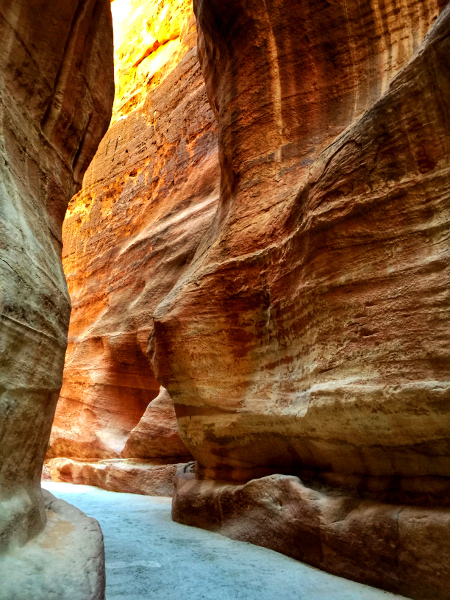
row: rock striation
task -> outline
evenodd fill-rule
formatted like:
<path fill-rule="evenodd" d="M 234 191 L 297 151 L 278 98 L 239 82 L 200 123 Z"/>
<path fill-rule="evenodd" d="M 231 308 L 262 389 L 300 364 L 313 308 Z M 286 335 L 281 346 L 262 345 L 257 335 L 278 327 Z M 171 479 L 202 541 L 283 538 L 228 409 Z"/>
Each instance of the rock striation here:
<path fill-rule="evenodd" d="M 196 459 L 196 481 L 179 478 L 173 516 L 180 522 L 229 531 L 227 512 L 214 521 L 222 482 L 239 485 L 261 476 L 258 493 L 243 502 L 238 492 L 227 492 L 242 533 L 247 518 L 255 529 L 250 540 L 296 555 L 303 544 L 302 559 L 322 568 L 416 598 L 445 598 L 450 583 L 448 537 L 448 478 L 450 474 L 449 369 L 449 165 L 450 88 L 449 51 L 450 9 L 440 1 L 410 2 L 262 2 L 205 0 L 194 2 L 199 32 L 199 54 L 210 102 L 218 121 L 222 192 L 217 214 L 189 269 L 155 310 L 155 326 L 150 350 L 157 378 L 173 397 L 181 437 Z M 354 569 L 358 544 L 345 548 L 347 533 L 332 544 L 336 555 L 332 562 L 318 558 L 323 547 L 322 526 L 308 528 L 308 512 L 329 531 L 325 514 L 314 507 L 326 501 L 311 491 L 289 492 L 286 501 L 302 497 L 297 534 L 278 543 L 263 535 L 266 519 L 251 517 L 275 488 L 282 507 L 286 480 L 269 478 L 276 473 L 299 477 L 312 490 L 322 490 L 326 496 L 378 502 L 372 522 L 356 505 L 351 521 L 342 521 L 356 539 L 375 540 L 372 559 Z M 430 519 L 406 510 L 409 525 L 400 528 L 393 506 L 428 506 Z M 383 510 L 396 533 L 382 532 Z M 290 536 L 288 524 L 278 529 L 278 537 Z M 428 551 L 428 567 L 420 568 L 421 556 Z M 374 568 L 376 557 L 383 561 L 383 569 Z M 329 517 L 343 511 L 324 508 Z M 398 554 L 386 552 L 392 541 Z M 234 537 L 249 539 L 234 528 Z"/>
<path fill-rule="evenodd" d="M 14 552 L 16 557 L 28 555 L 30 540 L 40 534 L 46 536 L 46 510 L 40 486 L 40 477 L 57 400 L 61 386 L 70 310 L 70 302 L 61 263 L 61 227 L 69 199 L 80 188 L 82 177 L 109 123 L 114 92 L 110 3 L 106 0 L 69 1 L 61 3 L 32 0 L 2 0 L 0 4 L 0 441 L 0 553 Z M 104 585 L 100 558 L 99 571 L 91 573 L 92 594 L 86 593 L 85 598 L 102 598 Z M 33 598 L 48 597 L 44 573 L 33 582 Z M 54 549 L 50 534 L 45 545 L 50 556 Z M 2 580 L 0 596 L 7 592 Z M 24 591 L 13 597 L 29 597 Z M 49 565 L 43 556 L 42 570 Z"/>
<path fill-rule="evenodd" d="M 58 482 L 72 483 L 99 487 L 109 491 L 154 496 L 165 496 L 170 498 L 173 494 L 175 477 L 178 469 L 186 466 L 184 462 L 174 463 L 175 458 L 163 459 L 154 458 L 150 459 L 107 459 L 90 461 L 86 460 L 82 461 L 63 457 L 49 460 L 45 466 L 45 470 L 48 475 L 48 479 Z M 180 459 L 186 461 L 188 457 Z"/>
<path fill-rule="evenodd" d="M 207 97 L 200 67 L 197 60 L 195 20 L 190 0 L 130 2 L 115 0 L 112 4 L 115 35 L 116 96 L 111 125 L 85 177 L 82 190 L 70 203 L 63 230 L 63 260 L 72 306 L 64 379 L 47 456 L 47 468 L 54 480 L 81 481 L 101 486 L 106 467 L 111 479 L 124 482 L 123 491 L 148 492 L 152 470 L 157 488 L 164 459 L 167 481 L 171 481 L 178 463 L 190 459 L 191 455 L 179 437 L 173 405 L 166 391 L 161 390 L 146 352 L 148 339 L 153 329 L 152 311 L 186 270 L 215 212 L 219 193 L 219 173 L 216 124 Z"/>

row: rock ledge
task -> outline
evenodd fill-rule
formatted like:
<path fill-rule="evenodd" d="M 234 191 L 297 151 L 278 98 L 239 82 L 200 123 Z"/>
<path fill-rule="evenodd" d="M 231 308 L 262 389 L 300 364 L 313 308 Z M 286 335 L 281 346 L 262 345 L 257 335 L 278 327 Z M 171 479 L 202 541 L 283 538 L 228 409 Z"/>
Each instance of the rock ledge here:
<path fill-rule="evenodd" d="M 245 484 L 235 485 L 226 482 L 195 479 L 193 462 L 185 467 L 178 470 L 171 517 L 177 522 L 218 532 L 230 538 L 251 543 L 277 551 L 334 574 L 420 600 L 447 600 L 450 587 L 450 508 L 433 508 L 383 503 L 307 487 L 297 476 L 273 475 L 252 480 Z"/>

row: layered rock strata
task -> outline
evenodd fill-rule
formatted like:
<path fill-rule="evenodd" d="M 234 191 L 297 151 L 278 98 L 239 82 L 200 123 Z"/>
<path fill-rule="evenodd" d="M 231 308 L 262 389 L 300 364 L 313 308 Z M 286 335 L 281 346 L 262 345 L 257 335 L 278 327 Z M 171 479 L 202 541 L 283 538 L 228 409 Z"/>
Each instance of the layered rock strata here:
<path fill-rule="evenodd" d="M 105 480 L 123 481 L 123 491 L 149 492 L 152 473 L 156 476 L 154 489 L 160 489 L 161 460 L 166 463 L 165 475 L 171 482 L 177 464 L 192 457 L 179 436 L 172 402 L 155 377 L 146 352 L 148 339 L 153 327 L 152 311 L 185 271 L 196 251 L 200 238 L 209 226 L 217 205 L 219 180 L 216 126 L 197 59 L 195 21 L 190 0 L 140 3 L 115 0 L 112 5 L 115 34 L 116 95 L 112 123 L 85 177 L 82 191 L 71 200 L 64 227 L 63 261 L 72 303 L 72 310 L 63 386 L 55 419 L 47 465 L 54 479 L 80 481 L 110 487 Z"/>
<path fill-rule="evenodd" d="M 91 461 L 83 461 L 66 458 L 56 458 L 48 461 L 45 466 L 45 470 L 48 474 L 48 478 L 53 481 L 95 486 L 111 491 L 117 492 L 169 497 L 173 495 L 175 478 L 178 468 L 186 467 L 186 463 L 174 463 L 174 457 L 167 459 L 154 458 L 150 459 L 110 459 Z"/>
<path fill-rule="evenodd" d="M 2 0 L 0 4 L 0 441 L 0 554 L 12 549 L 16 557 L 27 554 L 28 542 L 44 530 L 47 520 L 40 484 L 40 476 L 62 378 L 70 310 L 70 303 L 61 263 L 61 227 L 68 201 L 80 187 L 82 177 L 109 123 L 114 92 L 113 77 L 111 13 L 109 0 L 68 1 L 63 3 L 22 0 Z M 43 559 L 43 573 L 34 580 L 33 597 L 40 598 L 40 585 L 44 586 L 46 563 Z M 102 572 L 98 572 L 100 587 L 95 584 L 85 599 L 103 596 Z M 45 547 L 50 557 L 55 548 L 49 533 Z M 0 597 L 6 585 L 2 579 Z"/>
<path fill-rule="evenodd" d="M 318 558 L 314 549 L 321 545 L 321 526 L 304 531 L 310 508 L 320 522 L 328 520 L 313 507 L 319 502 L 314 493 L 298 492 L 304 510 L 298 513 L 298 537 L 263 543 L 295 554 L 303 544 L 302 559 L 338 573 L 419 598 L 444 598 L 449 585 L 448 554 L 444 544 L 448 531 L 447 495 L 450 460 L 448 312 L 449 268 L 449 166 L 450 87 L 449 52 L 450 8 L 446 8 L 433 26 L 445 2 L 332 3 L 328 2 L 251 3 L 207 0 L 194 3 L 199 27 L 199 53 L 210 101 L 218 120 L 221 167 L 221 199 L 216 217 L 187 274 L 155 310 L 155 330 L 150 350 L 158 379 L 173 397 L 181 436 L 196 459 L 197 479 L 241 482 L 276 473 L 301 476 L 312 488 L 361 499 L 422 506 L 395 538 L 379 529 L 382 517 L 366 522 L 364 510 L 355 510 L 351 525 L 354 538 L 382 540 L 373 550 L 385 567 L 376 570 L 373 559 L 359 569 L 351 568 L 358 550 L 354 544 L 331 563 Z M 181 480 L 173 514 L 178 521 L 213 528 L 216 500 L 208 481 L 198 481 L 181 491 Z M 275 487 L 283 501 L 284 480 L 261 479 L 258 496 L 234 505 L 242 524 L 247 517 L 256 530 L 251 539 L 256 542 L 267 523 L 251 516 Z M 441 554 L 429 547 L 429 568 L 418 568 L 428 533 Z M 375 510 L 396 527 L 396 509 L 383 507 Z M 396 560 L 399 552 L 409 556 L 406 562 Z M 280 526 L 279 537 L 288 535 L 287 528 Z M 432 564 L 442 581 L 433 580 Z M 397 550 L 385 555 L 391 541 Z M 218 527 L 226 532 L 225 515 Z"/>

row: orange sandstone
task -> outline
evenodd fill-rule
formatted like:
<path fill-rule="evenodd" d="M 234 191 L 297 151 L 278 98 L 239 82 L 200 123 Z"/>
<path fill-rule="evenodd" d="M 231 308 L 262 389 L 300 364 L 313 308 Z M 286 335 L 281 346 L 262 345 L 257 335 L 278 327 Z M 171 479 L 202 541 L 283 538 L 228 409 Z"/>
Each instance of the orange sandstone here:
<path fill-rule="evenodd" d="M 70 197 L 80 188 L 82 178 L 109 123 L 113 99 L 112 25 L 109 0 L 67 0 L 63 2 L 30 0 L 0 1 L 0 497 L 0 554 L 8 553 L 14 565 L 22 565 L 6 582 L 2 568 L 0 595 L 4 598 L 29 598 L 29 582 L 33 581 L 33 599 L 43 600 L 54 596 L 53 568 L 58 572 L 62 599 L 101 600 L 104 596 L 104 568 L 102 535 L 99 526 L 76 509 L 42 494 L 40 476 L 62 378 L 70 311 L 70 303 L 61 262 L 61 232 L 64 215 Z M 56 521 L 71 533 L 60 541 L 56 552 L 53 533 Z"/>
<path fill-rule="evenodd" d="M 448 519 L 450 402 L 449 301 L 450 267 L 449 226 L 450 86 L 449 55 L 450 8 L 438 0 L 369 2 L 290 1 L 262 2 L 199 0 L 194 3 L 199 27 L 199 53 L 210 102 L 218 119 L 221 160 L 221 198 L 216 218 L 188 272 L 155 310 L 155 327 L 151 350 L 157 378 L 173 397 L 181 436 L 196 460 L 195 475 L 180 473 L 174 504 L 174 517 L 181 522 L 203 526 L 291 553 L 320 567 L 418 598 L 446 598 L 450 587 Z M 407 504 L 425 505 L 425 513 L 403 510 Z M 355 569 L 363 541 L 370 550 Z M 366 511 L 357 507 L 362 500 L 377 502 Z M 334 496 L 347 498 L 333 511 Z M 279 525 L 264 533 L 271 520 Z M 257 484 L 240 485 L 263 476 Z M 334 522 L 342 532 L 330 533 Z"/>
<path fill-rule="evenodd" d="M 104 459 L 173 457 L 173 462 L 190 455 L 178 435 L 174 411 L 159 401 L 150 404 L 159 393 L 160 387 L 146 353 L 148 340 L 153 328 L 152 311 L 185 271 L 197 249 L 200 238 L 209 226 L 217 204 L 219 179 L 215 120 L 207 100 L 196 51 L 195 20 L 189 0 L 143 3 L 135 1 L 115 0 L 112 4 L 116 44 L 115 51 L 116 94 L 112 122 L 86 175 L 81 192 L 71 200 L 65 221 L 63 262 L 72 303 L 72 310 L 62 392 L 59 400 L 48 459 L 67 458 L 88 461 Z M 149 438 L 146 443 L 135 443 L 139 436 Z M 53 463 L 53 477 L 57 479 L 57 469 Z"/>

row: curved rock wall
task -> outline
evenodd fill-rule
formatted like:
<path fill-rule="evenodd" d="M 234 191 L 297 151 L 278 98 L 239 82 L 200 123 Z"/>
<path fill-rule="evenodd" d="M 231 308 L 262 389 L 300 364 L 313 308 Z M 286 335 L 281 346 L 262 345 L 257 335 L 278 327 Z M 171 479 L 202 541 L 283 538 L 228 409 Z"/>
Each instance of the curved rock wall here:
<path fill-rule="evenodd" d="M 83 482 L 88 482 L 87 466 L 73 467 L 73 459 L 92 464 L 93 460 L 110 461 L 96 466 L 113 470 L 112 460 L 173 458 L 175 463 L 191 455 L 178 436 L 174 411 L 166 391 L 161 392 L 167 402 L 150 402 L 158 396 L 160 387 L 146 353 L 148 339 L 153 327 L 152 311 L 181 276 L 195 253 L 201 236 L 210 224 L 217 205 L 219 181 L 216 124 L 206 94 L 196 50 L 195 20 L 190 0 L 131 2 L 115 0 L 112 5 L 115 34 L 116 95 L 112 123 L 84 179 L 83 189 L 70 203 L 63 231 L 64 246 L 63 262 L 72 302 L 72 310 L 63 386 L 59 401 L 48 455 L 52 477 L 81 481 L 76 472 L 83 472 Z M 123 480 L 128 462 L 117 463 L 117 472 L 128 489 L 139 490 L 138 483 Z M 148 483 L 143 482 L 142 492 L 148 492 Z M 100 480 L 92 470 L 92 482 Z"/>
<path fill-rule="evenodd" d="M 23 0 L 1 0 L 0 5 L 0 446 L 0 553 L 13 543 L 23 544 L 43 529 L 46 519 L 40 484 L 40 477 L 56 403 L 61 385 L 70 309 L 70 303 L 61 263 L 61 227 L 68 201 L 80 186 L 82 177 L 109 123 L 113 98 L 112 30 L 109 1 L 105 0 L 69 0 L 63 3 Z"/>
<path fill-rule="evenodd" d="M 155 362 L 158 377 L 174 399 L 183 438 L 209 476 L 248 479 L 262 466 L 273 472 L 283 467 L 366 475 L 448 475 L 446 406 L 449 357 L 446 343 L 448 267 L 446 173 L 448 159 L 445 42 L 430 38 L 394 80 L 389 79 L 407 61 L 440 10 L 435 2 L 402 4 L 400 13 L 388 2 L 385 14 L 367 10 L 363 21 L 359 2 L 346 3 L 350 14 L 343 15 L 339 4 L 322 2 L 310 22 L 306 2 L 271 3 L 269 14 L 245 3 L 234 2 L 236 13 L 221 14 L 222 3 L 202 2 L 196 6 L 201 29 L 200 52 L 211 101 L 219 118 L 223 187 L 219 212 L 207 246 L 190 271 L 156 310 Z M 336 69 L 335 77 L 318 75 L 326 69 Z M 279 55 L 274 67 L 272 42 Z M 261 36 L 256 42 L 243 29 Z M 299 21 L 306 31 L 296 36 Z M 276 33 L 270 43 L 269 24 Z M 390 88 L 375 101 L 390 80 Z M 295 91 L 293 79 L 303 86 Z"/>
<path fill-rule="evenodd" d="M 150 350 L 158 378 L 174 400 L 181 436 L 196 459 L 196 478 L 240 482 L 275 473 L 298 475 L 313 487 L 391 502 L 441 506 L 448 502 L 450 466 L 448 307 L 449 271 L 449 43 L 450 12 L 447 8 L 426 38 L 446 2 L 309 2 L 304 0 L 263 2 L 200 0 L 194 3 L 199 27 L 199 54 L 210 100 L 218 120 L 221 169 L 221 200 L 215 220 L 187 274 L 155 310 L 155 331 Z M 343 550 L 336 546 L 335 572 L 420 598 L 443 598 L 449 585 L 448 511 L 435 507 L 432 522 L 415 538 L 414 525 L 407 535 L 397 537 L 398 551 L 416 556 L 404 577 L 396 557 L 384 557 L 385 575 L 369 561 L 357 573 Z M 213 517 L 226 488 L 184 482 L 180 476 L 173 514 L 178 521 L 231 532 L 230 510 Z M 430 538 L 428 562 L 440 573 L 441 582 L 433 581 L 432 568 L 423 571 L 415 549 Z M 319 526 L 294 542 L 313 548 L 324 543 Z M 245 517 L 253 506 L 237 502 L 233 518 L 240 512 L 241 526 L 233 535 L 245 540 Z M 253 540 L 273 548 L 290 527 L 266 537 L 253 531 Z M 275 514 L 279 507 L 269 493 L 258 500 Z M 351 522 L 354 534 L 362 538 L 364 517 Z M 323 567 L 312 550 L 302 558 Z M 389 536 L 377 530 L 389 548 Z M 384 554 L 374 549 L 374 562 Z"/>
<path fill-rule="evenodd" d="M 68 1 L 63 3 L 20 0 L 0 2 L 0 536 L 1 574 L 0 597 L 7 600 L 32 597 L 36 600 L 46 600 L 56 592 L 60 599 L 103 600 L 105 585 L 103 537 L 98 523 L 66 504 L 43 495 L 40 486 L 40 476 L 62 378 L 70 311 L 70 302 L 61 262 L 61 227 L 68 201 L 81 185 L 81 179 L 109 123 L 114 92 L 110 4 L 108 0 Z"/>

